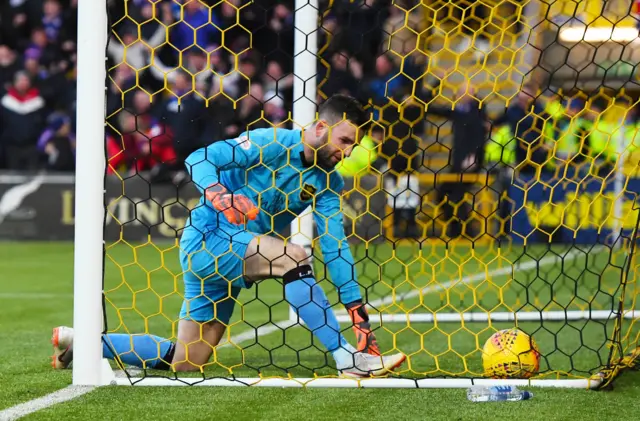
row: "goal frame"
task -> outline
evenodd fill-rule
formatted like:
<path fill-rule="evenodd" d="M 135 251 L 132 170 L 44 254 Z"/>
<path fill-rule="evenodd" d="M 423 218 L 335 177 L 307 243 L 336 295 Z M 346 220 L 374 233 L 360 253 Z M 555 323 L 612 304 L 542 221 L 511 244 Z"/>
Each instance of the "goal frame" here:
<path fill-rule="evenodd" d="M 107 0 L 79 0 L 77 22 L 78 26 L 77 47 L 77 120 L 76 135 L 78 140 L 76 147 L 74 252 L 74 303 L 73 307 L 74 343 L 73 385 L 98 385 L 102 383 L 103 373 L 101 334 L 103 330 L 103 272 L 104 262 L 105 182 L 106 164 L 105 141 L 106 73 L 106 53 L 108 30 Z"/>
<path fill-rule="evenodd" d="M 105 185 L 106 163 L 105 145 L 106 65 L 106 48 L 109 31 L 106 0 L 78 0 L 77 99 L 77 138 L 82 140 L 76 146 L 74 261 L 74 359 L 72 367 L 72 383 L 78 386 L 132 385 L 149 386 L 219 386 L 226 387 L 249 386 L 253 387 L 368 388 L 467 388 L 474 385 L 503 385 L 592 389 L 599 387 L 605 379 L 599 375 L 583 379 L 528 379 L 444 378 L 412 379 L 378 378 L 357 380 L 334 378 L 220 378 L 208 379 L 188 377 L 163 378 L 118 376 L 107 359 L 102 356 L 103 308 L 103 285 L 105 250 L 104 226 L 105 220 Z M 294 70 L 295 75 L 293 120 L 303 127 L 313 122 L 316 113 L 315 98 L 316 88 L 314 58 L 317 52 L 317 0 L 295 0 Z M 313 221 L 307 211 L 306 216 L 296 219 L 291 225 L 294 243 L 309 247 L 313 231 Z M 402 315 L 401 321 L 433 322 L 433 315 Z M 493 317 L 511 320 L 511 314 L 500 314 Z M 381 315 L 381 320 L 395 320 L 395 316 Z M 348 322 L 346 315 L 340 314 L 337 319 Z M 467 316 L 457 314 L 450 317 L 458 320 Z"/>

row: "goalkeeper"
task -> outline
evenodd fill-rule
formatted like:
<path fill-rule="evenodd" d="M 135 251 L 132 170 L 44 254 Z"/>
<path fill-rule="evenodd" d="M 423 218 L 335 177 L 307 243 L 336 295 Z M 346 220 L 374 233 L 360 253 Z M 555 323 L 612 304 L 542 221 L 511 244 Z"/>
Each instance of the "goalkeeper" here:
<path fill-rule="evenodd" d="M 402 354 L 381 356 L 370 326 L 355 274 L 353 259 L 345 236 L 339 195 L 344 185 L 343 179 L 334 169 L 362 137 L 367 119 L 360 102 L 348 96 L 334 95 L 320 107 L 318 121 L 307 130 L 261 129 L 249 131 L 235 139 L 216 142 L 191 154 L 185 163 L 193 181 L 203 195 L 199 205 L 192 211 L 181 238 L 181 262 L 184 273 L 185 298 L 180 315 L 176 342 L 150 335 L 107 334 L 103 336 L 103 355 L 108 358 L 116 357 L 126 364 L 149 368 L 188 371 L 200 370 L 209 360 L 226 329 L 240 291 L 264 279 L 282 278 L 285 297 L 301 319 L 331 354 L 341 375 L 356 377 L 385 374 L 401 365 L 406 357 Z M 316 284 L 306 251 L 302 247 L 284 242 L 267 234 L 284 229 L 311 204 L 324 260 L 342 302 L 351 316 L 358 341 L 356 349 L 346 341 L 322 288 Z M 54 329 L 54 367 L 66 368 L 72 360 L 72 328 L 59 327 Z"/>

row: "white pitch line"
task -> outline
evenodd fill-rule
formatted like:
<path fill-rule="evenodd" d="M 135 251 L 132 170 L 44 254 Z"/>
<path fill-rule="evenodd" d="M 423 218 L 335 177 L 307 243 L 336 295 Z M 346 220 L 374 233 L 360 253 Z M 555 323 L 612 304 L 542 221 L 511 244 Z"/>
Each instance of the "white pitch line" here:
<path fill-rule="evenodd" d="M 69 386 L 65 388 L 36 399 L 26 402 L 17 405 L 0 411 L 0 421 L 13 421 L 35 412 L 52 406 L 56 404 L 71 400 L 95 390 L 95 386 Z"/>
<path fill-rule="evenodd" d="M 516 267 L 507 267 L 487 272 L 483 272 L 461 278 L 461 279 L 431 285 L 396 296 L 393 294 L 383 298 L 370 302 L 368 305 L 374 308 L 410 299 L 411 298 L 429 293 L 448 289 L 456 285 L 464 285 L 486 280 L 490 277 L 502 276 L 511 274 L 512 272 L 527 271 L 536 267 L 544 267 L 559 260 L 559 256 L 545 257 L 539 261 L 528 261 Z M 572 250 L 563 257 L 563 261 L 571 261 L 577 256 L 578 252 Z M 346 313 L 345 309 L 336 313 Z"/>
<path fill-rule="evenodd" d="M 218 349 L 224 348 L 232 345 L 233 344 L 239 344 L 254 339 L 257 341 L 257 338 L 268 335 L 274 332 L 288 328 L 299 323 L 291 320 L 283 320 L 274 324 L 266 326 L 261 327 L 256 330 L 252 330 L 241 333 L 233 336 L 226 342 L 218 346 Z"/>
<path fill-rule="evenodd" d="M 531 261 L 523 263 L 516 268 L 511 267 L 507 267 L 463 277 L 460 279 L 431 285 L 396 296 L 392 295 L 369 302 L 369 306 L 375 308 L 386 305 L 403 301 L 418 296 L 434 292 L 448 289 L 457 284 L 470 284 L 484 280 L 490 277 L 508 275 L 513 271 L 526 271 L 538 267 L 543 267 L 556 262 L 561 258 L 558 256 L 544 258 L 539 261 Z M 270 334 L 279 330 L 286 329 L 298 323 L 285 319 L 270 325 L 261 327 L 257 331 L 253 330 L 248 331 L 232 336 L 229 341 L 220 345 L 219 348 L 230 346 L 233 344 L 238 344 Z M 73 297 L 69 294 L 25 293 L 0 293 L 0 299 L 34 298 Z M 571 261 L 577 256 L 578 252 L 572 250 L 564 256 L 564 261 Z M 338 316 L 347 314 L 345 310 L 339 310 L 334 313 Z"/>
<path fill-rule="evenodd" d="M 32 292 L 10 292 L 8 293 L 0 293 L 0 299 L 62 299 L 72 299 L 74 294 L 70 293 L 54 293 Z"/>
<path fill-rule="evenodd" d="M 402 301 L 425 294 L 448 289 L 455 285 L 459 285 L 471 284 L 492 277 L 507 275 L 519 271 L 526 271 L 538 267 L 544 267 L 556 262 L 562 258 L 559 256 L 545 257 L 539 261 L 529 261 L 515 267 L 507 267 L 463 277 L 461 279 L 427 286 L 418 290 L 414 290 L 397 296 L 392 295 L 372 301 L 368 305 L 375 308 L 381 306 Z M 219 346 L 219 348 L 230 346 L 232 344 L 238 344 L 267 335 L 280 330 L 299 324 L 295 322 L 287 319 L 277 322 L 272 325 L 262 327 L 255 331 L 247 331 L 231 337 L 228 342 Z M 563 262 L 572 261 L 579 253 L 573 250 L 562 257 Z M 337 310 L 336 316 L 347 314 L 346 310 Z"/>

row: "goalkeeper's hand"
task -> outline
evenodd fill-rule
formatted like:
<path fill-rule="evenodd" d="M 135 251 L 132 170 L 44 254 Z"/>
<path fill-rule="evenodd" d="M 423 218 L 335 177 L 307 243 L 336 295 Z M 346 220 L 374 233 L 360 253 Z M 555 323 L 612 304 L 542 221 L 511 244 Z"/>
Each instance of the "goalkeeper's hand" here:
<path fill-rule="evenodd" d="M 231 194 L 226 188 L 220 184 L 214 184 L 206 189 L 205 194 L 206 199 L 212 204 L 214 208 L 222 213 L 230 223 L 238 225 L 246 223 L 247 220 L 255 220 L 259 212 L 259 210 L 247 196 L 240 194 Z"/>

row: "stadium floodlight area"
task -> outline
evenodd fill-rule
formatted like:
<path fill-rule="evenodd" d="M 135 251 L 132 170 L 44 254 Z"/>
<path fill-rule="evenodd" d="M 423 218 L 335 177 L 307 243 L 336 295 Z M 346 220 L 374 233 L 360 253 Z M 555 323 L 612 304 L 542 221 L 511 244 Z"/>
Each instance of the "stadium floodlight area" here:
<path fill-rule="evenodd" d="M 638 32 L 631 14 L 608 20 L 617 24 L 599 29 L 563 26 L 560 38 L 558 26 L 548 20 L 554 6 L 536 0 L 524 6 L 505 2 L 492 6 L 492 29 L 482 28 L 488 47 L 456 48 L 455 42 L 465 34 L 456 1 L 436 10 L 423 2 L 409 9 L 396 2 L 390 6 L 407 19 L 396 20 L 385 45 L 399 77 L 410 81 L 406 94 L 370 102 L 373 127 L 382 129 L 384 141 L 399 145 L 394 152 L 379 146 L 376 159 L 384 164 L 345 176 L 344 221 L 355 263 L 354 270 L 368 306 L 371 325 L 383 353 L 404 352 L 408 361 L 389 376 L 356 380 L 340 378 L 324 352 L 284 298 L 282 282 L 268 279 L 241 293 L 222 340 L 201 372 L 187 373 L 135 368 L 103 358 L 102 338 L 105 333 L 154 333 L 175 341 L 183 292 L 178 239 L 186 218 L 174 215 L 192 206 L 195 189 L 188 183 L 155 185 L 146 172 L 116 172 L 105 178 L 110 159 L 104 151 L 105 128 L 123 138 L 105 112 L 105 86 L 117 83 L 110 74 L 125 63 L 105 66 L 107 41 L 131 48 L 115 35 L 122 20 L 141 28 L 131 15 L 121 19 L 107 16 L 106 0 L 79 0 L 77 166 L 75 190 L 74 337 L 73 384 L 82 385 L 421 388 L 454 388 L 488 384 L 599 389 L 610 384 L 621 371 L 636 364 L 640 334 L 636 250 L 639 215 L 634 158 L 636 132 L 618 124 L 606 137 L 607 149 L 598 155 L 575 159 L 553 154 L 558 150 L 552 119 L 571 125 L 577 118 L 568 108 L 553 116 L 533 115 L 546 122 L 538 144 L 530 146 L 529 156 L 546 140 L 549 159 L 527 174 L 520 165 L 505 161 L 502 170 L 461 175 L 449 172 L 450 129 L 446 120 L 429 114 L 429 106 L 454 107 L 461 88 L 469 95 L 481 95 L 488 112 L 495 114 L 512 104 L 522 87 L 536 81 L 539 98 L 550 102 L 577 99 L 586 104 L 605 101 L 599 112 L 626 113 L 633 104 L 631 77 L 596 72 L 601 60 L 627 60 L 629 52 L 617 40 Z M 316 120 L 317 102 L 331 73 L 331 61 L 324 58 L 333 37 L 323 22 L 330 12 L 315 0 L 295 0 L 293 65 L 293 103 L 288 123 L 291 128 L 305 128 Z M 540 368 L 531 379 L 486 378 L 482 363 L 482 346 L 494 332 L 516 327 L 534 338 L 540 349 Z M 419 170 L 413 175 L 419 187 L 414 234 L 404 236 L 384 183 L 401 175 L 392 161 L 404 154 L 403 142 L 417 144 L 406 160 L 419 159 Z M 347 339 L 352 340 L 351 319 L 339 301 L 314 238 L 312 207 L 292 224 L 286 237 L 312 254 L 316 278 L 327 294 Z M 569 48 L 592 48 L 579 43 L 586 37 L 603 45 L 597 54 L 572 57 Z M 446 213 L 447 188 L 465 182 L 466 190 Z M 195 81 L 200 72 L 183 69 L 194 82 L 190 93 L 208 105 L 210 99 Z M 148 197 L 133 197 L 132 186 L 148 185 Z M 579 72 L 567 70 L 586 57 L 594 62 Z M 173 190 L 173 202 L 159 201 L 153 194 Z M 149 65 L 132 71 L 141 74 L 156 65 L 157 55 L 151 53 Z M 122 112 L 127 112 L 124 95 L 142 88 L 121 89 Z M 504 158 L 517 139 L 499 144 Z M 182 23 L 185 5 L 175 10 L 177 23 Z M 161 215 L 153 225 L 144 219 L 152 212 Z M 558 64 L 558 54 L 546 53 L 559 46 L 565 53 Z M 154 6 L 154 20 L 161 26 L 160 7 Z M 612 38 L 611 57 L 600 57 Z M 153 92 L 153 101 L 176 92 Z M 237 67 L 240 55 L 227 50 Z M 413 124 L 421 123 L 421 133 L 415 136 Z M 428 70 L 407 74 L 411 66 Z M 117 195 L 106 187 L 115 180 Z M 407 118 L 411 106 L 419 118 Z M 245 8 L 232 1 L 238 15 Z M 221 99 L 236 103 L 222 91 Z M 325 79 L 315 77 L 322 68 Z"/>

